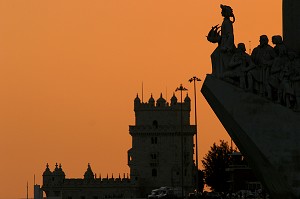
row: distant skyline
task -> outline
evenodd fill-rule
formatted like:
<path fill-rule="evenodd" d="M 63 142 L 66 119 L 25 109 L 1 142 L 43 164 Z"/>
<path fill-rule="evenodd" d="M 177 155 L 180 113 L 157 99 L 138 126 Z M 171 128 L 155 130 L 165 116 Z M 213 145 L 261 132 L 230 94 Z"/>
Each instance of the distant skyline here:
<path fill-rule="evenodd" d="M 103 176 L 130 172 L 127 163 L 127 150 L 131 148 L 131 139 L 128 126 L 134 124 L 133 100 L 138 92 L 141 97 L 142 81 L 144 86 L 144 102 L 149 100 L 151 93 L 156 100 L 162 92 L 168 103 L 175 90 L 181 83 L 189 89 L 188 93 L 192 100 L 191 124 L 194 123 L 193 85 L 187 81 L 195 75 L 203 80 L 197 84 L 197 90 L 199 162 L 212 144 L 222 139 L 231 140 L 199 91 L 207 73 L 211 73 L 210 55 L 217 46 L 206 41 L 206 36 L 211 27 L 222 23 L 220 4 L 230 5 L 233 9 L 236 19 L 234 25 L 235 43 L 244 42 L 248 51 L 258 45 L 260 35 L 265 34 L 269 36 L 282 35 L 281 0 L 246 0 L 242 1 L 232 0 L 216 1 L 202 0 L 180 1 L 166 0 L 162 1 L 114 0 L 109 1 L 93 0 L 86 2 L 75 0 L 55 1 L 37 1 L 2 0 L 0 4 L 0 119 L 0 151 L 1 155 L 0 174 L 0 199 L 26 198 L 26 183 L 29 182 L 29 197 L 33 197 L 33 175 L 35 174 L 37 184 L 42 184 L 42 174 L 48 162 L 52 170 L 56 162 L 62 164 L 68 178 L 81 178 L 90 162 L 94 172 Z"/>

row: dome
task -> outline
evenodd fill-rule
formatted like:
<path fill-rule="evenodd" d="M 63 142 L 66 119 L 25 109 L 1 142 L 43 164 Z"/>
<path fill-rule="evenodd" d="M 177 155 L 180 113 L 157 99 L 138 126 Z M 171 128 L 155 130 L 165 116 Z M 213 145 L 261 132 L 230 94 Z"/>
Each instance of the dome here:
<path fill-rule="evenodd" d="M 63 165 L 59 164 L 58 174 L 61 175 L 65 176 L 65 174 L 63 170 L 62 171 L 62 166 Z"/>
<path fill-rule="evenodd" d="M 50 175 L 52 175 L 52 173 L 49 168 L 49 164 L 47 162 L 46 167 L 46 168 L 44 172 L 43 171 L 43 176 Z"/>
<path fill-rule="evenodd" d="M 184 100 L 185 101 L 183 102 L 190 103 L 191 99 L 189 98 L 188 94 L 187 94 Z"/>
<path fill-rule="evenodd" d="M 162 92 L 160 96 L 161 97 L 157 100 L 157 104 L 158 108 L 160 106 L 165 106 L 166 101 L 162 96 Z"/>
<path fill-rule="evenodd" d="M 173 93 L 173 95 L 171 99 L 171 105 L 173 105 L 177 104 L 177 96 L 176 98 L 175 93 Z"/>
<path fill-rule="evenodd" d="M 151 96 L 148 101 L 149 104 L 153 106 L 154 106 L 155 101 L 151 93 Z"/>
<path fill-rule="evenodd" d="M 94 174 L 91 168 L 90 164 L 88 164 L 88 166 L 87 170 L 84 175 L 84 179 L 94 179 Z"/>
<path fill-rule="evenodd" d="M 55 168 L 53 172 L 54 175 L 59 175 L 60 174 L 57 162 L 55 165 Z"/>
<path fill-rule="evenodd" d="M 141 101 L 139 97 L 138 98 L 138 93 L 134 101 L 136 103 L 140 103 Z"/>

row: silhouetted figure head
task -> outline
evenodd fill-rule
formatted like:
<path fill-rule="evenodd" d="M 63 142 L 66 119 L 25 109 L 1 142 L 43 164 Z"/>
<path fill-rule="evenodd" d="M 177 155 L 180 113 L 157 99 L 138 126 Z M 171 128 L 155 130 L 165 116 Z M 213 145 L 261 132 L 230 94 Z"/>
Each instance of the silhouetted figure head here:
<path fill-rule="evenodd" d="M 272 36 L 272 43 L 275 45 L 282 44 L 283 42 L 282 37 L 279 35 L 276 35 Z"/>
<path fill-rule="evenodd" d="M 228 18 L 233 17 L 233 21 L 232 21 L 234 24 L 235 20 L 235 16 L 234 16 L 232 8 L 230 6 L 224 5 L 221 4 L 220 7 L 222 9 L 221 13 L 224 18 Z"/>
<path fill-rule="evenodd" d="M 246 50 L 245 44 L 243 43 L 239 43 L 237 46 L 237 51 L 240 52 L 245 52 Z"/>
<path fill-rule="evenodd" d="M 267 36 L 268 35 L 261 35 L 260 38 L 259 42 L 260 40 L 260 46 L 264 46 L 268 45 L 269 40 Z"/>
<path fill-rule="evenodd" d="M 287 51 L 285 45 L 283 43 L 282 37 L 279 35 L 275 35 L 273 36 L 272 37 L 272 42 L 275 46 L 274 45 L 274 50 L 278 57 L 279 55 L 280 57 L 286 55 L 287 55 Z"/>

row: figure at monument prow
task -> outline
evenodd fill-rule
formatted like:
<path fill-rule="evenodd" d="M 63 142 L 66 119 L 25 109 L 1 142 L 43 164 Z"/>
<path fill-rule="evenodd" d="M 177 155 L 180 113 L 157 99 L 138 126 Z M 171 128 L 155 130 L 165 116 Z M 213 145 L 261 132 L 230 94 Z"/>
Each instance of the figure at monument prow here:
<path fill-rule="evenodd" d="M 232 8 L 229 6 L 223 5 L 221 4 L 220 6 L 222 10 L 221 14 L 224 18 L 224 19 L 221 26 L 221 30 L 219 32 L 219 26 L 217 25 L 212 27 L 208 34 L 207 39 L 209 41 L 213 43 L 218 43 L 218 46 L 211 55 L 212 65 L 212 74 L 216 77 L 222 77 L 224 72 L 228 70 L 228 65 L 231 59 L 234 49 L 235 51 L 234 39 L 233 28 L 233 24 L 235 21 L 235 16 L 234 16 Z M 231 21 L 230 17 L 234 19 Z"/>

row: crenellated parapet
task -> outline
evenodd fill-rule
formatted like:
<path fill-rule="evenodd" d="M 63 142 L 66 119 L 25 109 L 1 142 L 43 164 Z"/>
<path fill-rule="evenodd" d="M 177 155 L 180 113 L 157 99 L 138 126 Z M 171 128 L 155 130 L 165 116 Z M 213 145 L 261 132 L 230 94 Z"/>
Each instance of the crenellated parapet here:
<path fill-rule="evenodd" d="M 160 127 L 164 125 L 172 125 L 176 126 L 181 125 L 188 125 L 190 124 L 190 119 L 191 101 L 188 95 L 180 103 L 174 93 L 171 99 L 170 98 L 170 103 L 165 100 L 161 94 L 159 98 L 155 101 L 151 93 L 151 96 L 147 102 L 141 102 L 139 96 L 137 95 L 134 101 L 134 107 L 136 122 L 136 126 L 145 125 L 151 125 L 156 128 Z"/>
<path fill-rule="evenodd" d="M 178 102 L 178 100 L 174 93 L 171 99 L 170 98 L 170 103 L 165 100 L 162 96 L 162 94 L 160 95 L 160 99 L 159 97 L 156 101 L 154 100 L 152 93 L 150 98 L 149 98 L 148 102 L 141 102 L 141 101 L 138 95 L 136 97 L 134 101 L 134 110 L 136 111 L 140 111 L 159 110 L 165 110 L 180 111 L 181 109 L 181 107 L 183 111 L 190 111 L 190 107 L 191 107 L 190 101 L 191 101 L 188 95 L 185 97 L 183 102 Z"/>

